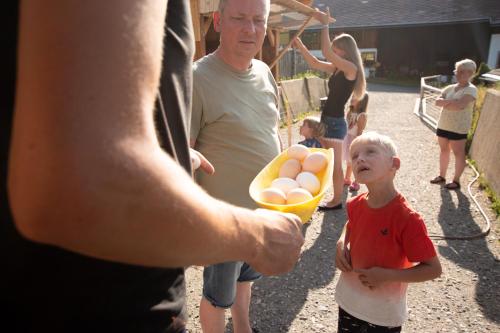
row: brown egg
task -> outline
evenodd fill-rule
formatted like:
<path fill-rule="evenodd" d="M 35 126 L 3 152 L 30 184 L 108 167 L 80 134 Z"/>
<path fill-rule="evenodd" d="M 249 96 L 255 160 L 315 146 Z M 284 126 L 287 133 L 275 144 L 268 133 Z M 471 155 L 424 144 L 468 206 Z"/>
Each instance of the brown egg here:
<path fill-rule="evenodd" d="M 288 178 L 295 179 L 297 175 L 301 172 L 302 167 L 300 161 L 295 159 L 290 159 L 286 161 L 285 161 L 280 168 L 279 172 L 279 176 L 280 178 L 284 177 Z"/>
<path fill-rule="evenodd" d="M 274 204 L 285 204 L 286 202 L 286 196 L 284 192 L 282 190 L 275 188 L 270 187 L 265 189 L 261 191 L 260 196 L 260 200 L 267 203 Z"/>
<path fill-rule="evenodd" d="M 302 170 L 314 173 L 317 173 L 321 171 L 325 168 L 328 163 L 328 159 L 326 155 L 322 152 L 314 152 L 310 154 L 309 154 L 302 163 Z"/>
<path fill-rule="evenodd" d="M 313 197 L 310 192 L 303 188 L 295 188 L 297 189 L 290 190 L 287 195 L 287 199 L 286 203 L 289 204 L 294 204 L 304 202 L 313 198 Z"/>
<path fill-rule="evenodd" d="M 302 172 L 297 176 L 296 180 L 300 186 L 300 187 L 305 189 L 311 193 L 312 195 L 316 195 L 319 191 L 321 186 L 321 184 L 319 180 L 316 176 L 316 175 L 310 172 Z"/>
<path fill-rule="evenodd" d="M 309 153 L 309 149 L 303 145 L 299 144 L 295 144 L 291 146 L 290 146 L 287 151 L 287 156 L 290 158 L 296 159 L 301 161 L 305 159 L 308 155 Z"/>

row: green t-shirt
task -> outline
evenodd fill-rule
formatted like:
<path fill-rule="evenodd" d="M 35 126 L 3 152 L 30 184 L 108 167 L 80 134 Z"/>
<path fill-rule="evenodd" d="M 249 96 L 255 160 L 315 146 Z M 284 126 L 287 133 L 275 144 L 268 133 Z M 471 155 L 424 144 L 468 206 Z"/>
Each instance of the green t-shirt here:
<path fill-rule="evenodd" d="M 278 91 L 276 83 L 267 65 L 259 60 L 254 59 L 250 68 L 242 72 L 237 71 L 225 63 L 213 53 L 197 61 L 194 65 L 193 82 L 193 105 L 191 123 L 191 139 L 196 141 L 195 148 L 203 154 L 215 167 L 215 175 L 207 175 L 202 172 L 197 172 L 197 181 L 210 195 L 236 205 L 255 209 L 255 204 L 250 198 L 248 189 L 251 182 L 260 170 L 280 153 L 278 131 L 279 112 L 278 107 Z"/>

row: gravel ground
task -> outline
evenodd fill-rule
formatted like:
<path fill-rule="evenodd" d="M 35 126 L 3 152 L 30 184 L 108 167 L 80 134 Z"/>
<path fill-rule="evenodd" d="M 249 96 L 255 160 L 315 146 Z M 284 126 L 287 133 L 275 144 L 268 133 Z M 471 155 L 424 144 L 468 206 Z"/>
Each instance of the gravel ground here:
<path fill-rule="evenodd" d="M 493 224 L 492 231 L 487 237 L 474 240 L 435 240 L 444 271 L 440 278 L 425 283 L 413 284 L 409 287 L 409 318 L 403 327 L 403 332 L 500 332 L 500 249 L 498 221 L 493 213 L 487 209 L 487 199 L 472 185 L 472 190 Z M 437 175 L 439 149 L 433 132 L 412 113 L 419 92 L 414 88 L 403 88 L 379 85 L 369 85 L 371 94 L 367 130 L 374 130 L 392 137 L 396 142 L 403 165 L 396 178 L 397 187 L 423 217 L 430 233 L 452 236 L 473 235 L 481 231 L 486 225 L 485 220 L 469 195 L 466 185 L 474 178 L 474 172 L 468 167 L 462 177 L 462 191 L 448 191 L 437 185 L 431 185 L 428 180 Z M 295 269 L 288 274 L 277 277 L 266 277 L 254 283 L 251 310 L 252 325 L 262 333 L 295 332 L 336 332 L 338 309 L 334 299 L 334 290 L 339 274 L 335 267 L 335 245 L 346 220 L 346 211 L 332 211 L 326 213 L 316 212 L 310 222 L 304 228 L 306 239 L 301 258 Z M 201 332 L 198 314 L 198 308 L 202 285 L 202 267 L 192 267 L 187 270 L 187 292 L 189 319 L 189 332 Z M 299 141 L 297 123 L 293 131 L 293 143 Z M 227 313 L 228 324 L 225 332 L 232 332 L 229 310 Z M 344 199 L 349 198 L 354 194 L 344 191 Z M 286 130 L 282 130 L 282 138 L 286 141 Z M 366 190 L 363 185 L 360 192 Z M 324 198 L 330 198 L 331 192 Z"/>

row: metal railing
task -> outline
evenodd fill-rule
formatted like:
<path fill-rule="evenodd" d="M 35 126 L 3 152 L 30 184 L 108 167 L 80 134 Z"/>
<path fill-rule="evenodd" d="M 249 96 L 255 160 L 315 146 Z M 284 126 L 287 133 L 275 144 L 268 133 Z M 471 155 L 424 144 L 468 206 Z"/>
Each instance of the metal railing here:
<path fill-rule="evenodd" d="M 443 84 L 442 75 L 434 75 L 434 76 L 421 77 L 420 102 L 418 113 L 418 116 L 428 123 L 432 127 L 435 129 L 437 128 L 437 124 L 441 110 L 441 108 L 436 106 L 435 103 L 436 99 L 440 97 L 442 91 L 439 87 Z"/>

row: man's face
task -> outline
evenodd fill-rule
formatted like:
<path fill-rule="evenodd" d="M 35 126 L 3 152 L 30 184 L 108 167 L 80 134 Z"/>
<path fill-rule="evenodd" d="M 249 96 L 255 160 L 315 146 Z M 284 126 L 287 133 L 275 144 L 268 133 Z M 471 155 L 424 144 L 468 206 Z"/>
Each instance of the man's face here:
<path fill-rule="evenodd" d="M 227 52 L 239 57 L 243 57 L 251 60 L 261 48 L 264 40 L 267 26 L 268 9 L 265 0 L 228 0 L 224 9 L 219 18 L 215 17 L 215 25 L 216 31 L 220 32 L 221 47 Z"/>

